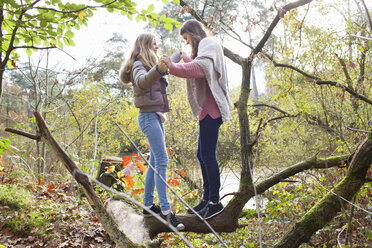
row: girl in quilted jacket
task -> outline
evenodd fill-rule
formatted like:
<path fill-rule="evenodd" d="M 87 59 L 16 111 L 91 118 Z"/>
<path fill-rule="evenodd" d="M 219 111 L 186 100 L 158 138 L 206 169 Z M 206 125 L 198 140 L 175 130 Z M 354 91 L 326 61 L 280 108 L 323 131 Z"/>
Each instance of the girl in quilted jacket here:
<path fill-rule="evenodd" d="M 164 124 L 165 118 L 165 113 L 169 111 L 168 98 L 167 100 L 166 89 L 168 83 L 165 77 L 168 69 L 165 63 L 159 61 L 157 54 L 158 47 L 154 35 L 149 33 L 145 33 L 138 36 L 135 42 L 132 52 L 120 70 L 120 78 L 123 83 L 132 83 L 134 94 L 134 105 L 139 108 L 138 123 L 140 128 L 144 133 L 148 141 L 150 150 L 150 163 L 156 170 L 161 177 L 166 181 L 166 171 L 168 163 L 168 157 L 166 149 Z M 151 210 L 156 213 L 179 230 L 183 230 L 184 226 L 176 217 L 172 211 L 167 196 L 167 191 L 166 184 L 159 177 L 149 165 L 145 177 L 144 200 L 144 205 Z M 155 186 L 157 190 L 160 206 L 154 204 L 154 192 Z M 143 213 L 146 218 L 152 215 L 144 208 Z"/>

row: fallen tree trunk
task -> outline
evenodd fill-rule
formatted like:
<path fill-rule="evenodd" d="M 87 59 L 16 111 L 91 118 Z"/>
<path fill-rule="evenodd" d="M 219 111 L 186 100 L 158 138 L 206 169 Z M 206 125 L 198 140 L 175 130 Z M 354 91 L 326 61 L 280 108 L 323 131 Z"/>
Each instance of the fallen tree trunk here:
<path fill-rule="evenodd" d="M 367 171 L 371 167 L 372 161 L 372 135 L 368 136 L 356 152 L 346 175 L 342 181 L 336 185 L 333 191 L 326 194 L 314 207 L 309 210 L 275 246 L 277 248 L 293 248 L 297 247 L 303 243 L 309 241 L 310 237 L 315 234 L 315 232 L 322 228 L 334 218 L 344 205 L 346 200 L 350 201 L 360 189 L 362 185 L 366 182 Z"/>
<path fill-rule="evenodd" d="M 51 149 L 67 169 L 71 173 L 83 190 L 84 193 L 88 200 L 88 201 L 96 215 L 99 219 L 103 227 L 110 237 L 120 248 L 133 247 L 143 247 L 140 245 L 134 244 L 131 240 L 127 238 L 125 234 L 119 230 L 118 226 L 112 217 L 107 211 L 102 202 L 98 197 L 95 192 L 90 182 L 88 177 L 78 168 L 74 162 L 58 144 L 49 130 L 44 120 L 39 112 L 34 112 L 36 119 L 37 124 L 39 129 L 37 135 L 32 135 L 16 130 L 8 128 L 4 130 L 24 136 L 33 139 L 40 140 L 48 144 Z"/>
<path fill-rule="evenodd" d="M 256 186 L 258 194 L 262 194 L 273 186 L 290 177 L 302 172 L 312 169 L 327 169 L 333 167 L 338 167 L 343 166 L 350 161 L 350 155 L 342 155 L 340 156 L 332 157 L 324 159 L 319 159 L 315 157 L 288 167 L 282 171 L 257 184 Z M 224 212 L 208 221 L 211 227 L 217 232 L 233 232 L 237 229 L 239 217 L 245 204 L 255 195 L 254 190 L 246 187 L 237 192 L 236 192 L 234 197 L 225 208 Z M 186 214 L 176 215 L 185 226 L 184 232 L 207 233 L 211 233 L 209 227 L 202 222 L 196 219 L 194 215 Z M 145 218 L 145 225 L 151 238 L 162 232 L 170 232 L 171 230 L 154 218 Z M 114 160 L 117 164 L 121 162 L 120 158 L 110 158 L 111 165 L 115 165 Z M 120 227 L 120 225 L 124 225 L 122 218 L 115 218 Z M 115 200 L 112 199 L 110 204 L 114 204 Z M 124 209 L 120 210 L 114 210 L 117 211 L 124 211 Z"/>

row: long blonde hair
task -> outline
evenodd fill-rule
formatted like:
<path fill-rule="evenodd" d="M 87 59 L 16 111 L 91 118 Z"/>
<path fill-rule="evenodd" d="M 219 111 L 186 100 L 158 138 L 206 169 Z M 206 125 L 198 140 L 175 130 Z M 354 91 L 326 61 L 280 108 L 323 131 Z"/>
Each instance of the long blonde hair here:
<path fill-rule="evenodd" d="M 122 82 L 127 84 L 133 81 L 133 77 L 132 72 L 133 64 L 136 60 L 140 60 L 147 70 L 151 69 L 154 66 L 158 63 L 158 57 L 154 52 L 152 48 L 153 41 L 155 40 L 155 36 L 150 33 L 144 33 L 139 35 L 136 40 L 133 48 L 128 59 L 124 63 L 122 68 L 120 71 L 120 77 Z"/>

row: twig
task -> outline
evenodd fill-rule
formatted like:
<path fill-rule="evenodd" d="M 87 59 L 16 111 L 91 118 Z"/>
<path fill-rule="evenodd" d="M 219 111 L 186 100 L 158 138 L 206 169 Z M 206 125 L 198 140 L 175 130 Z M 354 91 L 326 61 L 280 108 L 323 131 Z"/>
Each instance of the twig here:
<path fill-rule="evenodd" d="M 355 131 L 360 132 L 372 134 L 372 131 L 363 130 L 357 129 L 350 127 L 348 127 L 346 128 L 352 131 Z"/>
<path fill-rule="evenodd" d="M 38 135 L 31 134 L 26 132 L 11 128 L 5 128 L 5 131 L 16 134 L 29 138 L 35 140 L 40 141 L 40 136 Z"/>
<path fill-rule="evenodd" d="M 238 193 L 236 192 L 230 192 L 232 193 L 228 193 L 222 196 L 220 199 L 221 200 L 226 197 L 231 195 L 235 195 Z"/>

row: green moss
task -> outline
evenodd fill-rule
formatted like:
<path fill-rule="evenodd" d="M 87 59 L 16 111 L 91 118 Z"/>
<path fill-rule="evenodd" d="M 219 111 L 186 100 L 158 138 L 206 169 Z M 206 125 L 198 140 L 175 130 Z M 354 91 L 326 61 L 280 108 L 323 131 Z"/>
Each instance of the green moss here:
<path fill-rule="evenodd" d="M 25 208 L 30 205 L 33 201 L 32 197 L 29 191 L 22 189 L 21 189 L 16 185 L 12 185 L 9 187 L 2 185 L 0 185 L 0 202 L 1 204 L 13 207 L 17 209 L 20 209 Z"/>
<path fill-rule="evenodd" d="M 4 226 L 10 227 L 14 232 L 20 235 L 27 236 L 32 234 L 39 236 L 44 236 L 50 233 L 52 226 L 52 222 L 54 222 L 55 210 L 51 207 L 47 207 L 37 203 L 33 198 L 32 193 L 24 189 L 23 189 L 16 185 L 12 185 L 9 187 L 0 184 L 0 204 L 9 206 L 11 210 L 3 213 L 3 215 L 12 216 L 8 221 L 4 223 Z"/>

